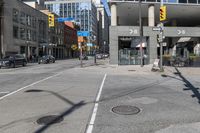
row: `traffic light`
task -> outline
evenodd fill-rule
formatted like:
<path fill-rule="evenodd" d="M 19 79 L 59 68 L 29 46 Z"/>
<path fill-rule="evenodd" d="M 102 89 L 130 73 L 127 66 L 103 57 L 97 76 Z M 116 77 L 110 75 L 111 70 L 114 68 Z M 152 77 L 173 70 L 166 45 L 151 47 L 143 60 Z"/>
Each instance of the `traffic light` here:
<path fill-rule="evenodd" d="M 166 20 L 166 6 L 161 6 L 160 9 L 160 21 L 162 21 Z"/>
<path fill-rule="evenodd" d="M 55 23 L 54 25 L 55 18 L 54 20 L 54 14 L 48 14 L 48 17 L 49 27 L 54 27 Z"/>

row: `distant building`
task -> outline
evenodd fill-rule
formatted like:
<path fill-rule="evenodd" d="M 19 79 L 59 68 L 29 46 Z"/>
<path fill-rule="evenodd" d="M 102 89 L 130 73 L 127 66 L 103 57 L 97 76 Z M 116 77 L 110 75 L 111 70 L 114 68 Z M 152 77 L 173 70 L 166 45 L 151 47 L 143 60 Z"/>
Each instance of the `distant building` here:
<path fill-rule="evenodd" d="M 65 53 L 67 58 L 71 58 L 78 57 L 79 53 L 77 50 L 73 50 L 72 47 L 72 45 L 74 45 L 78 46 L 78 41 L 77 30 L 72 22 L 65 22 L 64 25 L 65 23 L 64 32 L 64 42 L 66 49 Z"/>
<path fill-rule="evenodd" d="M 91 0 L 80 0 L 82 1 L 76 0 L 69 0 L 65 1 L 61 0 L 46 0 L 45 3 L 46 8 L 64 18 L 72 18 L 74 19 L 76 23 L 80 25 L 80 31 L 87 31 L 91 33 L 90 37 L 88 37 L 89 41 L 94 43 L 95 44 L 96 44 L 97 38 L 97 10 L 94 4 Z"/>
<path fill-rule="evenodd" d="M 98 27 L 98 43 L 100 52 L 110 53 L 109 52 L 109 31 L 110 19 L 107 13 L 103 4 L 98 4 L 96 5 L 97 9 L 97 13 Z"/>
<path fill-rule="evenodd" d="M 64 27 L 65 27 L 64 23 L 62 23 L 55 21 L 54 27 L 48 27 L 48 42 L 46 43 L 40 44 L 40 49 L 39 54 L 42 55 L 48 54 L 52 55 L 58 59 L 62 59 L 66 57 L 65 53 L 66 49 L 64 43 Z M 40 11 L 46 14 L 46 15 L 53 14 L 53 13 L 48 10 L 42 10 Z M 58 17 L 58 15 L 54 14 L 55 19 L 59 18 Z"/>

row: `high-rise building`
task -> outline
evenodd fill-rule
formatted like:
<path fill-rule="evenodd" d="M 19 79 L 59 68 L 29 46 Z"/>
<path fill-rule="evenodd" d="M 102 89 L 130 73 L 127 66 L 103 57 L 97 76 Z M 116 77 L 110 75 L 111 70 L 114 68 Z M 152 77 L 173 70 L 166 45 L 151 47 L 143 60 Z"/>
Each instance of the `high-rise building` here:
<path fill-rule="evenodd" d="M 97 30 L 97 10 L 94 3 L 90 0 L 80 0 L 82 1 L 74 0 L 69 0 L 65 1 L 61 0 L 46 0 L 45 3 L 45 7 L 49 10 L 57 14 L 61 17 L 66 18 L 73 18 L 76 23 L 80 25 L 80 31 L 88 31 L 90 34 L 89 40 L 95 44 L 96 44 Z"/>

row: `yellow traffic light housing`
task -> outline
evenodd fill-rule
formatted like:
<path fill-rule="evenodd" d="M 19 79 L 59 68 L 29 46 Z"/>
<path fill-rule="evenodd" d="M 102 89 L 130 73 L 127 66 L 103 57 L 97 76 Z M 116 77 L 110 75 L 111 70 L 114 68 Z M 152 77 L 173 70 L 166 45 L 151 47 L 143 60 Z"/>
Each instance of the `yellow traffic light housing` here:
<path fill-rule="evenodd" d="M 48 17 L 49 27 L 54 27 L 55 23 L 54 20 L 55 22 L 54 14 L 48 14 Z"/>
<path fill-rule="evenodd" d="M 161 6 L 160 9 L 160 21 L 162 21 L 166 20 L 166 6 Z"/>

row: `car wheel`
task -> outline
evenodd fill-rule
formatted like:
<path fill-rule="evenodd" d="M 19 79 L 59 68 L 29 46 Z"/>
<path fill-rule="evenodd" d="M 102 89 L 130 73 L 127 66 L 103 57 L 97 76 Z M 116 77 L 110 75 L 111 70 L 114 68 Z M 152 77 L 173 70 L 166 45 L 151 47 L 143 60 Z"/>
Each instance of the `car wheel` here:
<path fill-rule="evenodd" d="M 26 62 L 23 62 L 22 66 L 26 66 Z"/>

